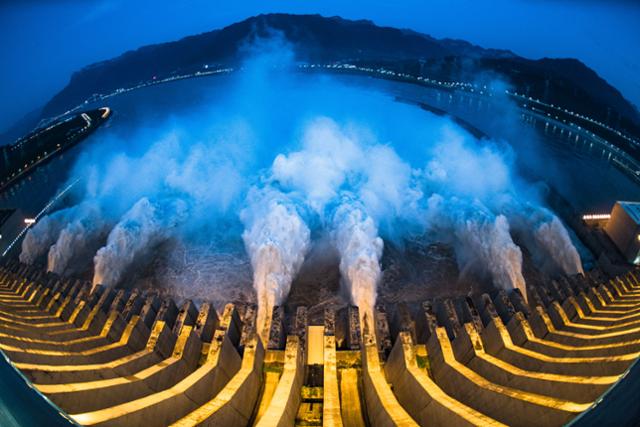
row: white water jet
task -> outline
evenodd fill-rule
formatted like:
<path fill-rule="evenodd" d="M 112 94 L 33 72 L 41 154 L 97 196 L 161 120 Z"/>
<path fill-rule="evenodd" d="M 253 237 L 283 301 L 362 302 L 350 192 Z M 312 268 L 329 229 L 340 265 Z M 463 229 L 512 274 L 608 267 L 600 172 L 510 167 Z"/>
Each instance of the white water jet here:
<path fill-rule="evenodd" d="M 526 284 L 522 272 L 522 253 L 520 249 L 513 241 L 509 232 L 509 223 L 504 215 L 499 215 L 492 220 L 488 218 L 484 220 L 470 219 L 466 220 L 455 231 L 456 236 L 460 241 L 462 256 L 469 262 L 482 264 L 491 275 L 495 284 L 505 289 L 518 288 L 526 300 Z"/>
<path fill-rule="evenodd" d="M 102 284 L 108 286 L 115 286 L 120 282 L 127 270 L 133 266 L 137 260 L 143 259 L 153 251 L 157 245 L 170 237 L 174 228 L 186 220 L 188 209 L 187 204 L 179 199 L 172 199 L 152 202 L 146 197 L 139 200 L 122 218 L 109 234 L 106 245 L 97 252 L 94 258 L 94 270 L 93 285 Z"/>
<path fill-rule="evenodd" d="M 380 261 L 383 251 L 383 241 L 378 235 L 378 229 L 372 218 L 360 207 L 354 204 L 343 204 L 336 209 L 333 222 L 335 244 L 341 256 L 340 269 L 343 279 L 348 288 L 352 303 L 359 307 L 360 317 L 372 319 L 377 293 L 376 289 L 381 276 Z"/>
<path fill-rule="evenodd" d="M 580 256 L 567 230 L 562 222 L 557 216 L 547 209 L 531 202 L 520 202 L 512 198 L 507 200 L 502 208 L 516 232 L 520 235 L 520 239 L 528 249 L 539 268 L 544 271 L 553 275 L 558 274 L 572 275 L 583 272 L 582 263 Z"/>
<path fill-rule="evenodd" d="M 489 273 L 494 283 L 505 289 L 518 288 L 526 300 L 526 285 L 522 272 L 522 251 L 512 240 L 508 219 L 503 215 L 494 215 L 477 200 L 472 202 L 465 199 L 452 198 L 446 199 L 435 193 L 429 200 L 428 221 L 437 232 L 440 238 L 454 246 L 459 266 L 462 271 L 468 270 L 485 271 Z"/>
<path fill-rule="evenodd" d="M 584 273 L 581 260 L 579 255 L 569 236 L 568 232 L 560 220 L 554 214 L 552 219 L 546 222 L 541 223 L 534 231 L 534 237 L 537 244 L 545 248 L 547 255 L 561 270 L 564 274 L 573 275 L 580 273 Z"/>
<path fill-rule="evenodd" d="M 283 303 L 290 290 L 291 284 L 302 264 L 309 247 L 310 231 L 293 204 L 284 194 L 271 188 L 259 190 L 253 188 L 248 197 L 249 206 L 241 212 L 241 218 L 246 227 L 242 235 L 253 269 L 253 281 L 257 296 L 258 303 L 257 330 L 266 346 L 268 337 L 272 311 L 275 306 Z"/>
<path fill-rule="evenodd" d="M 33 264 L 41 256 L 47 253 L 51 245 L 55 243 L 61 231 L 65 226 L 71 213 L 69 209 L 63 209 L 43 217 L 34 225 L 27 232 L 22 242 L 21 251 L 19 258 L 22 263 Z"/>
<path fill-rule="evenodd" d="M 48 271 L 61 275 L 70 272 L 77 272 L 74 264 L 83 263 L 85 258 L 94 254 L 100 241 L 105 238 L 108 231 L 108 225 L 105 221 L 98 205 L 87 203 L 73 207 L 73 218 L 61 231 L 55 244 L 50 247 L 48 254 Z"/>

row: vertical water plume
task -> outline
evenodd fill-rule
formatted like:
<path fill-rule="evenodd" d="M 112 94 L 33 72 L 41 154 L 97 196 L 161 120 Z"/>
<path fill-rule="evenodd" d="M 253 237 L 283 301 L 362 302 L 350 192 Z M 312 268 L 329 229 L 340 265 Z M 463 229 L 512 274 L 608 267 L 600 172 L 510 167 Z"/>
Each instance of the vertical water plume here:
<path fill-rule="evenodd" d="M 48 254 L 48 265 L 47 270 L 60 275 L 82 271 L 85 263 L 95 252 L 100 246 L 100 242 L 106 237 L 110 226 L 103 217 L 99 205 L 91 203 L 84 203 L 73 208 L 72 218 L 61 231 L 55 243 L 50 248 Z"/>
<path fill-rule="evenodd" d="M 499 215 L 494 218 L 489 217 L 468 219 L 462 223 L 455 231 L 456 237 L 461 241 L 459 250 L 464 264 L 475 267 L 486 268 L 490 273 L 495 284 L 505 289 L 518 288 L 525 299 L 527 294 L 525 281 L 522 272 L 522 253 L 520 249 L 513 241 L 509 232 L 509 224 L 507 218 L 503 215 Z M 483 264 L 481 266 L 473 265 L 477 263 Z"/>
<path fill-rule="evenodd" d="M 291 283 L 301 266 L 309 247 L 310 230 L 297 211 L 295 206 L 287 196 L 279 191 L 269 187 L 258 190 L 254 187 L 247 197 L 248 207 L 241 212 L 241 219 L 245 226 L 245 230 L 242 235 L 253 269 L 254 287 L 256 291 L 258 302 L 257 330 L 266 345 L 268 338 L 270 323 L 273 307 L 283 303 L 290 290 Z"/>
<path fill-rule="evenodd" d="M 41 218 L 36 224 L 32 226 L 26 234 L 22 243 L 22 249 L 19 258 L 22 263 L 33 264 L 42 256 L 46 254 L 52 244 L 56 242 L 60 232 L 65 226 L 68 220 L 70 213 L 70 209 L 63 209 Z"/>
<path fill-rule="evenodd" d="M 414 186 L 412 168 L 400 158 L 392 147 L 375 143 L 375 138 L 364 130 L 346 125 L 341 126 L 332 119 L 321 117 L 309 123 L 303 135 L 303 149 L 286 155 L 281 154 L 276 157 L 272 168 L 273 176 L 279 183 L 303 194 L 307 205 L 320 216 L 325 227 L 329 228 L 341 258 L 340 267 L 343 283 L 347 286 L 352 303 L 359 306 L 361 314 L 371 316 L 376 298 L 376 288 L 381 276 L 380 260 L 383 250 L 383 241 L 379 236 L 378 221 L 385 221 L 387 225 L 396 224 L 399 219 L 412 221 L 417 217 L 418 203 L 423 194 Z"/>
<path fill-rule="evenodd" d="M 583 272 L 582 263 L 579 253 L 572 241 L 569 233 L 560 219 L 549 210 L 531 201 L 523 202 L 511 199 L 501 208 L 509 218 L 516 232 L 520 235 L 520 239 L 531 254 L 536 265 L 545 272 L 553 275 L 558 274 L 572 275 Z"/>
<path fill-rule="evenodd" d="M 106 245 L 97 252 L 94 258 L 94 270 L 93 285 L 101 284 L 109 286 L 116 286 L 122 280 L 124 275 L 136 262 L 145 260 L 153 251 L 157 245 L 170 237 L 176 227 L 186 220 L 188 212 L 188 205 L 182 199 L 168 199 L 152 201 L 145 197 L 137 202 L 122 218 L 109 234 Z"/>
<path fill-rule="evenodd" d="M 361 318 L 373 319 L 373 308 L 375 304 L 377 294 L 376 290 L 381 274 L 380 261 L 383 251 L 383 241 L 378 235 L 378 229 L 372 218 L 356 203 L 343 203 L 336 210 L 333 222 L 335 243 L 341 257 L 340 264 L 340 269 L 343 279 L 349 291 L 352 303 L 359 307 Z"/>
<path fill-rule="evenodd" d="M 537 244 L 545 249 L 549 257 L 560 269 L 565 274 L 572 275 L 584 272 L 582 267 L 582 263 L 576 247 L 572 243 L 567 230 L 557 216 L 553 215 L 550 220 L 542 223 L 535 229 L 534 234 L 535 240 Z"/>
<path fill-rule="evenodd" d="M 437 234 L 439 239 L 453 245 L 455 249 L 459 267 L 462 272 L 467 271 L 485 272 L 489 273 L 494 283 L 505 289 L 518 288 L 526 299 L 526 285 L 522 272 L 522 251 L 512 240 L 508 219 L 503 215 L 495 215 L 478 200 L 471 201 L 454 197 L 447 199 L 435 193 L 429 200 L 428 221 L 432 228 Z"/>

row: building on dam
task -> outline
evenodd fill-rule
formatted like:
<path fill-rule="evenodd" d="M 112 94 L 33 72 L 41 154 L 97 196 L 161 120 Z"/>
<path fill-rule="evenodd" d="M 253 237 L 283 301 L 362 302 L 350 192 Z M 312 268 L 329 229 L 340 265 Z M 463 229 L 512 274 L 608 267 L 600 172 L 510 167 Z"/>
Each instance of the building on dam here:
<path fill-rule="evenodd" d="M 620 201 L 614 205 L 609 219 L 605 228 L 607 234 L 615 244 L 627 261 L 640 266 L 640 203 L 636 202 Z"/>

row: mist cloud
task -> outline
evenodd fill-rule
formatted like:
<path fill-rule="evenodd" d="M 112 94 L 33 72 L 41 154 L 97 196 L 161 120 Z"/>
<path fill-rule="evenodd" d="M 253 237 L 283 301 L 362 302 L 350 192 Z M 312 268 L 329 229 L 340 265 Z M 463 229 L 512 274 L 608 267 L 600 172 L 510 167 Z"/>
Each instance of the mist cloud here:
<path fill-rule="evenodd" d="M 341 280 L 352 302 L 360 306 L 362 314 L 371 313 L 383 273 L 380 263 L 386 239 L 401 239 L 418 233 L 453 246 L 461 273 L 477 272 L 500 287 L 526 289 L 522 271 L 523 253 L 515 241 L 527 248 L 541 268 L 551 272 L 572 274 L 581 271 L 580 259 L 561 221 L 545 207 L 533 186 L 520 177 L 508 142 L 478 139 L 448 119 L 399 103 L 381 93 L 339 83 L 327 77 L 302 76 L 291 72 L 293 55 L 280 38 L 272 45 L 261 45 L 260 54 L 254 55 L 215 97 L 211 105 L 179 113 L 166 123 L 141 123 L 135 131 L 124 134 L 109 134 L 79 158 L 74 174 L 85 179 L 74 195 L 74 207 L 46 216 L 28 232 L 23 244 L 22 261 L 31 263 L 48 253 L 50 270 L 67 275 L 70 266 L 93 262 L 93 282 L 118 287 L 131 278 L 131 272 L 149 266 L 165 242 L 179 242 L 182 247 L 224 248 L 228 242 L 243 243 L 253 270 L 253 284 L 259 305 L 259 328 L 264 338 L 273 306 L 283 304 L 315 236 L 328 236 L 340 255 Z M 209 281 L 215 294 L 216 276 Z M 189 288 L 180 290 L 181 295 L 189 295 Z"/>

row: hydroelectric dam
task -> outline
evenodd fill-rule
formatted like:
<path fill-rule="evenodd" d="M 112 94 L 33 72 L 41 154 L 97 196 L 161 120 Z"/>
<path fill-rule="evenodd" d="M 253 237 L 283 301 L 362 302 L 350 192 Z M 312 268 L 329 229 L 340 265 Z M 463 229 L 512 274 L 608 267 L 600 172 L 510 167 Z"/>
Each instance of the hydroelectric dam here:
<path fill-rule="evenodd" d="M 158 76 L 88 98 L 5 149 L 6 177 L 0 184 L 0 384 L 15 393 L 0 393 L 0 424 L 14 426 L 68 425 L 103 426 L 568 426 L 635 425 L 640 416 L 635 396 L 640 385 L 640 204 L 640 163 L 634 153 L 638 139 L 596 119 L 504 87 L 436 79 L 348 61 L 277 65 L 260 58 L 237 68 L 204 64 L 197 70 Z"/>

